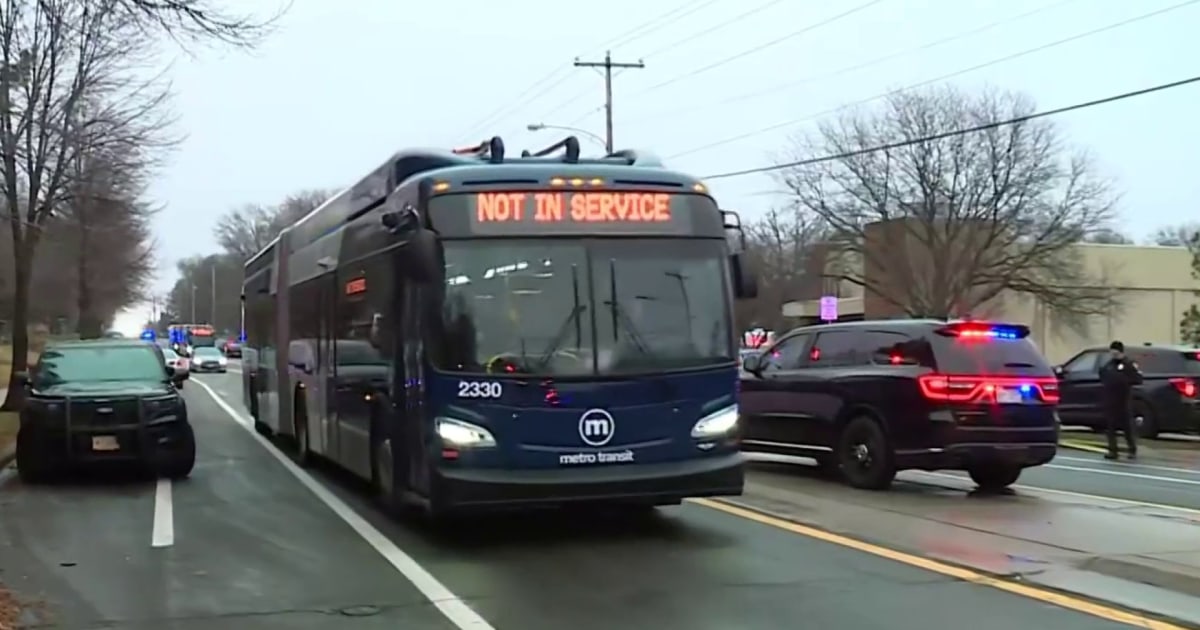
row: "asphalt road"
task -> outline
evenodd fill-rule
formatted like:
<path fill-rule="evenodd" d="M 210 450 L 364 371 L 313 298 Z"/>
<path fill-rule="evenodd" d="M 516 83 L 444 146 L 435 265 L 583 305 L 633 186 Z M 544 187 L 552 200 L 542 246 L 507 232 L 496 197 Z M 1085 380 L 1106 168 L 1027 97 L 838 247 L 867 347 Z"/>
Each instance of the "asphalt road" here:
<path fill-rule="evenodd" d="M 1131 462 L 1127 460 L 1107 461 L 1099 454 L 1064 449 L 1060 449 L 1058 456 L 1049 465 L 1025 470 L 1018 483 L 1022 486 L 1033 487 L 1061 492 L 1100 496 L 1143 503 L 1200 509 L 1200 469 L 1176 463 L 1141 461 Z M 935 473 L 939 476 L 951 475 L 966 480 L 965 473 Z M 907 477 L 915 479 L 928 474 L 914 473 Z"/>
<path fill-rule="evenodd" d="M 190 480 L 174 484 L 104 479 L 93 483 L 31 488 L 9 478 L 0 489 L 0 580 L 26 596 L 40 599 L 59 628 L 228 628 L 464 628 L 512 630 L 642 628 L 700 630 L 813 627 L 883 629 L 1046 627 L 1058 630 L 1119 628 L 1128 626 L 816 539 L 692 503 L 641 519 L 600 514 L 487 517 L 439 533 L 381 516 L 356 486 L 329 472 L 304 473 L 279 460 L 261 440 L 214 401 L 202 384 L 240 410 L 239 374 L 195 376 L 184 390 L 199 439 L 199 464 Z M 1067 470 L 1046 473 L 1071 479 Z"/>

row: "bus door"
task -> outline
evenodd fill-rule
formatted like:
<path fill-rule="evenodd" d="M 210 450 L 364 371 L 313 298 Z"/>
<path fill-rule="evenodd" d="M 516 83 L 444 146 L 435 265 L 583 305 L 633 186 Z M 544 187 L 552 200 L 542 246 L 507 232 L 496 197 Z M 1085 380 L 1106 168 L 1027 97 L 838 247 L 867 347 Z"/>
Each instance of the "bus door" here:
<path fill-rule="evenodd" d="M 399 463 L 406 472 L 406 480 L 409 487 L 422 492 L 429 491 L 428 465 L 427 436 L 433 432 L 432 422 L 426 422 L 424 400 L 424 379 L 421 348 L 425 334 L 425 319 L 422 312 L 431 297 L 429 289 L 413 282 L 399 279 L 396 294 L 403 297 L 397 301 L 397 337 L 402 339 L 401 353 L 395 357 L 394 363 L 397 367 L 392 434 L 398 438 L 401 446 L 392 448 Z"/>
<path fill-rule="evenodd" d="M 337 292 L 337 279 L 335 273 L 327 273 L 319 281 L 319 302 L 316 308 L 318 312 L 317 349 L 321 367 L 319 375 L 323 400 L 322 407 L 321 432 L 324 438 L 324 455 L 338 460 L 340 445 L 338 425 L 338 407 L 335 333 Z"/>

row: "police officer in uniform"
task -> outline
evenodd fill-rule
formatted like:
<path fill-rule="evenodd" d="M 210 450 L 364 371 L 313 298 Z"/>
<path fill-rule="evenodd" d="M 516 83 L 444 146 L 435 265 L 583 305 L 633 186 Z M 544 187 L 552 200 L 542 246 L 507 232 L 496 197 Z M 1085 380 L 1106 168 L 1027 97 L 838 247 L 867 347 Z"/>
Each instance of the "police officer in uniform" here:
<path fill-rule="evenodd" d="M 1136 363 L 1125 356 L 1123 342 L 1113 341 L 1110 345 L 1110 359 L 1099 369 L 1102 386 L 1103 408 L 1106 420 L 1108 451 L 1106 459 L 1114 460 L 1118 458 L 1117 431 L 1124 433 L 1130 459 L 1135 459 L 1137 450 L 1136 433 L 1130 409 L 1132 388 L 1142 383 L 1142 375 Z"/>

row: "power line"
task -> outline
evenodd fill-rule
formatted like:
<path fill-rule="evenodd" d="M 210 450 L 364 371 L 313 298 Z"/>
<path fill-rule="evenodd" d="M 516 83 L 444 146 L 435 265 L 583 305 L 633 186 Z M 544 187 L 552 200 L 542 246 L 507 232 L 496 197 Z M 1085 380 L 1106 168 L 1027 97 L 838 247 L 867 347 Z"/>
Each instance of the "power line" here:
<path fill-rule="evenodd" d="M 641 69 L 645 67 L 641 60 L 635 63 L 619 62 L 613 62 L 610 52 L 606 52 L 603 62 L 585 62 L 577 59 L 574 63 L 575 67 L 588 68 L 603 68 L 605 80 L 606 142 L 606 151 L 610 154 L 614 152 L 613 133 L 613 100 L 612 81 L 614 68 L 625 69 Z"/>
<path fill-rule="evenodd" d="M 1028 114 L 1001 121 L 996 121 L 967 128 L 948 131 L 919 138 L 890 143 L 846 152 L 768 166 L 721 173 L 705 176 L 705 180 L 729 178 L 833 161 L 915 145 L 1022 123 L 1037 119 L 1054 116 L 1159 92 L 1200 82 L 1200 75 L 1189 78 L 1050 110 Z"/>
<path fill-rule="evenodd" d="M 571 64 L 557 67 L 541 79 L 532 84 L 507 105 L 500 106 L 471 127 L 468 133 L 463 135 L 468 137 L 497 123 L 519 110 L 532 104 L 561 85 L 573 76 Z M 590 55 L 607 48 L 612 48 L 635 41 L 670 24 L 672 18 L 678 19 L 694 13 L 721 0 L 708 0 L 697 5 L 690 1 L 681 4 L 601 44 L 583 52 L 579 56 Z"/>
<path fill-rule="evenodd" d="M 1037 15 L 1062 6 L 1079 2 L 1081 0 L 1062 0 L 1017 15 L 997 20 L 981 26 L 946 37 L 918 45 L 820 75 L 806 77 L 801 79 L 780 84 L 764 89 L 736 95 L 726 99 L 714 102 L 705 102 L 688 108 L 665 111 L 635 120 L 637 122 L 677 116 L 714 107 L 731 104 L 765 96 L 818 81 L 836 78 L 890 61 L 984 33 L 993 29 Z"/>
<path fill-rule="evenodd" d="M 839 112 L 849 108 L 869 103 L 895 93 L 905 92 L 937 83 L 982 69 L 1089 37 L 1195 4 L 1200 0 L 1188 0 L 1181 3 L 1151 12 L 1142 14 L 1081 33 L 1032 48 L 1026 49 L 963 69 L 882 93 L 844 105 L 839 106 L 798 119 L 793 119 L 733 136 L 666 157 L 672 159 L 700 152 L 794 125 Z"/>
<path fill-rule="evenodd" d="M 737 23 L 785 1 L 786 0 L 771 0 L 723 21 L 711 27 L 666 45 L 642 56 L 644 58 L 655 56 L 674 49 Z"/>
<path fill-rule="evenodd" d="M 699 38 L 725 28 L 784 1 L 785 0 L 771 0 L 763 4 L 721 22 L 716 25 L 698 32 L 641 56 L 643 60 L 674 49 Z M 586 90 L 578 93 L 562 102 L 541 116 L 543 120 L 579 101 L 589 94 L 591 90 Z M 604 107 L 600 107 L 593 108 L 573 119 L 567 124 L 572 125 Z M 712 3 L 701 4 L 698 8 L 702 8 Z"/>
<path fill-rule="evenodd" d="M 695 76 L 774 46 L 793 38 L 831 24 L 882 2 L 884 0 L 869 0 L 869 1 L 836 15 L 775 39 L 683 74 L 678 75 L 668 80 L 652 86 L 634 96 L 640 96 Z"/>

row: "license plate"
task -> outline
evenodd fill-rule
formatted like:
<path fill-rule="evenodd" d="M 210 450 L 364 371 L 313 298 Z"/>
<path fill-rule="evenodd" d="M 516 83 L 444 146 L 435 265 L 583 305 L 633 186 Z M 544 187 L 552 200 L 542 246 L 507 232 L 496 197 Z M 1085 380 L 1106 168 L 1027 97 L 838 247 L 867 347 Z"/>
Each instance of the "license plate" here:
<path fill-rule="evenodd" d="M 118 439 L 114 436 L 94 436 L 92 439 L 92 449 L 95 451 L 115 451 L 120 449 Z"/>
<path fill-rule="evenodd" d="M 1004 404 L 1019 403 L 1023 403 L 1023 397 L 1020 391 L 1009 389 L 999 389 L 997 393 L 997 402 Z"/>

